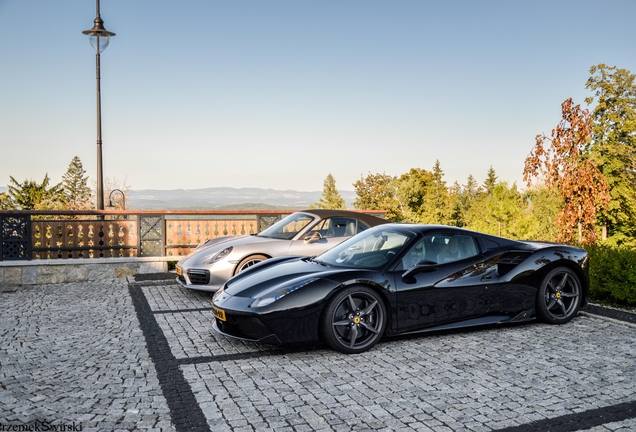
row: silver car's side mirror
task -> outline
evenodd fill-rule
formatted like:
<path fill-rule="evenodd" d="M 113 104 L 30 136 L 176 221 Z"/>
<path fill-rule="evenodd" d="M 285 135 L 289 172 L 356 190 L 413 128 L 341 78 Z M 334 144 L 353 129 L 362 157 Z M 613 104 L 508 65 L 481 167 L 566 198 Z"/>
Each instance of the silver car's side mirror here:
<path fill-rule="evenodd" d="M 322 239 L 323 238 L 321 234 L 319 232 L 315 231 L 305 237 L 304 239 L 305 243 L 310 244 L 318 241 Z"/>

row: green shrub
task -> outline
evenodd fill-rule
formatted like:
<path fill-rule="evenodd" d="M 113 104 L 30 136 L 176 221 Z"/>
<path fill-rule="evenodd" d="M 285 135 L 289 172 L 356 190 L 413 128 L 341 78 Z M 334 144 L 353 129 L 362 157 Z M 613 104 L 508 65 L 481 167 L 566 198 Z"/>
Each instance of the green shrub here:
<path fill-rule="evenodd" d="M 587 247 L 590 258 L 590 301 L 609 303 L 616 306 L 636 306 L 636 250 L 632 249 L 603 246 Z"/>

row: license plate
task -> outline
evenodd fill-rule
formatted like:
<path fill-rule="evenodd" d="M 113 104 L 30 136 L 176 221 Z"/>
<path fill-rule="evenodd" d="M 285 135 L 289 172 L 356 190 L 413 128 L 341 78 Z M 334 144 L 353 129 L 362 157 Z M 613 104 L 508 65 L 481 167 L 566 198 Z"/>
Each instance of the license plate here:
<path fill-rule="evenodd" d="M 183 272 L 182 268 L 181 267 L 177 265 L 176 268 L 176 274 L 180 276 L 182 276 Z"/>
<path fill-rule="evenodd" d="M 226 321 L 225 311 L 220 309 L 214 308 L 213 307 L 213 312 L 216 318 L 217 318 L 222 321 Z"/>

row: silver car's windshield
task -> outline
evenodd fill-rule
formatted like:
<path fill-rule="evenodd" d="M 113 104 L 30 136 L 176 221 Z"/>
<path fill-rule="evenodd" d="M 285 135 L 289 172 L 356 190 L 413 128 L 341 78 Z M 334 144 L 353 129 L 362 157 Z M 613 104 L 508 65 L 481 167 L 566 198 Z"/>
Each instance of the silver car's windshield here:
<path fill-rule="evenodd" d="M 310 223 L 314 220 L 314 217 L 310 215 L 302 213 L 295 213 L 290 215 L 264 230 L 256 236 L 270 238 L 290 240 Z"/>
<path fill-rule="evenodd" d="M 340 244 L 328 251 L 317 257 L 316 261 L 332 266 L 339 267 L 370 269 L 382 267 L 390 262 L 415 236 L 413 233 L 377 227 L 363 232 Z"/>

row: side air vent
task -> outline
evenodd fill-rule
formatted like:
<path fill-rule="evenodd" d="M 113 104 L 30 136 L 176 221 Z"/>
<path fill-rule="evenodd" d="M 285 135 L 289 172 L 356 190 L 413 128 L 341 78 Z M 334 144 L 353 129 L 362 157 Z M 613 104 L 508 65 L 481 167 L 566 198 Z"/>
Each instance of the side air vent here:
<path fill-rule="evenodd" d="M 502 255 L 497 262 L 498 270 L 499 275 L 502 276 L 508 273 L 515 267 L 527 259 L 531 254 L 530 252 L 509 252 Z"/>

